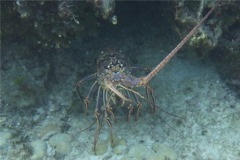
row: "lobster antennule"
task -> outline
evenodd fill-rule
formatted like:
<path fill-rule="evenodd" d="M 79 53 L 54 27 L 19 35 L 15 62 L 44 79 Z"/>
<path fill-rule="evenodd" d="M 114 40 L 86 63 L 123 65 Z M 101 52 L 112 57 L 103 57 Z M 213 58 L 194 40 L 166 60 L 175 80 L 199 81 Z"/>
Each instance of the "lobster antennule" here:
<path fill-rule="evenodd" d="M 195 32 L 209 16 L 213 11 L 215 9 L 216 5 L 214 5 L 211 9 L 201 20 L 185 37 L 169 54 L 150 72 L 147 76 L 141 78 L 141 80 L 140 85 L 145 86 L 146 86 L 149 81 L 164 67 L 175 54 L 176 52 L 177 54 L 178 50 L 182 48 L 182 47 Z"/>

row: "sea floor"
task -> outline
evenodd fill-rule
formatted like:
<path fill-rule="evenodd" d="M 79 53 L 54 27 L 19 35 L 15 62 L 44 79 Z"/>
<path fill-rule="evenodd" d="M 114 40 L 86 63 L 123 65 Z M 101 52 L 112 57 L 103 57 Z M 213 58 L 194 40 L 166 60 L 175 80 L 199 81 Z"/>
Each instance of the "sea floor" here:
<path fill-rule="evenodd" d="M 134 113 L 129 123 L 125 120 L 128 114 L 120 109 L 114 112 L 117 119 L 112 125 L 115 146 L 111 147 L 109 140 L 109 130 L 106 122 L 102 125 L 98 142 L 96 156 L 92 150 L 96 124 L 91 126 L 94 121 L 93 114 L 93 107 L 89 109 L 89 115 L 84 114 L 84 104 L 78 99 L 75 89 L 76 82 L 86 76 L 95 72 L 96 68 L 95 60 L 96 56 L 104 47 L 117 47 L 123 50 L 123 54 L 127 55 L 133 65 L 147 67 L 152 70 L 176 45 L 178 40 L 171 41 L 171 37 L 166 40 L 162 37 L 151 37 L 157 31 L 153 28 L 147 35 L 141 36 L 127 33 L 123 30 L 114 35 L 104 35 L 107 37 L 97 38 L 88 42 L 76 42 L 70 49 L 60 50 L 56 53 L 43 54 L 38 56 L 26 47 L 11 44 L 2 47 L 2 62 L 4 66 L 1 70 L 1 99 L 0 122 L 0 159 L 7 160 L 17 159 L 50 160 L 58 159 L 73 160 L 93 160 L 101 159 L 110 160 L 147 159 L 172 160 L 176 159 L 183 160 L 240 160 L 240 99 L 235 95 L 234 91 L 230 90 L 220 78 L 213 63 L 207 58 L 198 58 L 194 51 L 185 49 L 180 52 L 148 83 L 154 90 L 157 108 L 155 113 L 150 113 L 148 104 L 143 101 L 138 121 L 134 121 Z M 83 86 L 84 91 L 91 87 L 91 83 L 87 81 Z M 90 99 L 90 106 L 94 106 L 96 100 Z M 144 87 L 138 91 L 144 95 Z M 124 33 L 129 35 L 121 37 Z"/>

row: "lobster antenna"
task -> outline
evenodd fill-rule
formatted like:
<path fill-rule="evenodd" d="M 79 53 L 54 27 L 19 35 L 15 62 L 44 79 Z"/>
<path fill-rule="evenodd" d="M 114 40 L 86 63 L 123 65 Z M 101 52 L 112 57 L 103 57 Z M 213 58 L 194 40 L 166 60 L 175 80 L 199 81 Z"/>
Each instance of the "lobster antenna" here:
<path fill-rule="evenodd" d="M 150 72 L 147 76 L 143 77 L 142 76 L 141 85 L 145 86 L 157 73 L 161 70 L 178 51 L 188 40 L 202 24 L 209 16 L 213 11 L 215 9 L 216 5 L 214 5 L 211 9 L 201 20 L 185 37 L 169 54 Z"/>

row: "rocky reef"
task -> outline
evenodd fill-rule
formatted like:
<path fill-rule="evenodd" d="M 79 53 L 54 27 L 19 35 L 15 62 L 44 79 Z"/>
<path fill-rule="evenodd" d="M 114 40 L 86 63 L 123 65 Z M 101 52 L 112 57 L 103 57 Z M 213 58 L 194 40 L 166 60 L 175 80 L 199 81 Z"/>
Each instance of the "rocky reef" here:
<path fill-rule="evenodd" d="M 95 14 L 95 15 L 106 20 L 111 17 L 113 16 L 115 9 L 115 0 L 88 0 L 86 1 L 90 3 L 94 6 Z"/>
<path fill-rule="evenodd" d="M 237 68 L 240 68 L 240 11 L 240 5 L 239 1 L 232 0 L 228 1 L 219 1 L 218 7 L 214 13 L 201 27 L 195 35 L 190 39 L 189 43 L 190 47 L 195 49 L 200 57 L 207 56 L 211 57 L 211 59 L 217 63 L 218 69 L 220 74 L 227 82 L 231 87 L 237 89 L 239 95 L 240 83 L 240 70 Z M 214 2 L 209 0 L 202 0 L 197 2 L 181 0 L 182 1 L 175 1 L 175 15 L 176 23 L 173 27 L 180 37 L 184 37 L 189 31 L 205 14 L 214 4 Z"/>
<path fill-rule="evenodd" d="M 15 1 L 9 1 L 1 2 L 2 7 L 1 16 L 2 23 L 1 32 L 1 37 L 3 40 L 7 39 L 13 41 L 22 41 L 31 48 L 45 49 L 59 48 L 63 48 L 69 46 L 74 39 L 79 38 L 83 39 L 87 37 L 93 37 L 97 35 L 97 31 L 99 26 L 98 18 L 106 20 L 112 16 L 114 12 L 115 6 L 114 0 L 110 1 L 106 0 L 86 1 L 77 1 L 67 0 L 51 1 L 41 0 L 37 1 L 17 0 Z"/>

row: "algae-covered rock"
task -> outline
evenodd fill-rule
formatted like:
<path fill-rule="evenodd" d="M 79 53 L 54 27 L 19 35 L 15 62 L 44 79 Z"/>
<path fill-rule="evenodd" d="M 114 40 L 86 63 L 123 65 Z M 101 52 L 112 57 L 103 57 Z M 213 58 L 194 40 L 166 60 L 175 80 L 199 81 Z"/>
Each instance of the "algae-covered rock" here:
<path fill-rule="evenodd" d="M 114 146 L 122 145 L 126 145 L 126 143 L 125 139 L 119 137 L 115 134 L 114 133 L 112 137 L 113 139 Z M 110 136 L 109 135 L 108 140 L 110 144 L 111 142 Z"/>
<path fill-rule="evenodd" d="M 172 149 L 165 145 L 158 142 L 157 142 L 153 144 L 151 148 L 148 147 L 143 144 L 139 144 L 132 147 L 130 149 L 128 154 L 129 158 L 132 158 L 138 160 L 143 160 L 141 159 L 150 160 L 163 160 L 168 159 L 175 160 L 177 159 L 177 155 L 176 154 Z"/>
<path fill-rule="evenodd" d="M 113 153 L 117 155 L 123 155 L 127 150 L 127 146 L 125 145 L 119 145 L 113 148 Z"/>
<path fill-rule="evenodd" d="M 130 148 L 129 152 L 128 154 L 129 158 L 133 158 L 137 160 L 141 160 L 143 159 L 148 160 L 153 158 L 150 157 L 155 154 L 154 151 L 142 144 L 137 144 L 139 145 L 136 145 Z"/>
<path fill-rule="evenodd" d="M 72 140 L 72 136 L 68 134 L 57 134 L 55 135 L 49 139 L 49 142 L 50 146 L 54 148 L 56 152 L 63 154 L 67 154 L 71 152 L 72 148 L 71 144 Z"/>
<path fill-rule="evenodd" d="M 115 0 L 96 0 L 94 1 L 90 1 L 88 2 L 92 3 L 96 11 L 97 12 L 95 14 L 99 17 L 104 18 L 102 19 L 107 19 L 111 17 L 113 15 L 115 8 Z"/>
<path fill-rule="evenodd" d="M 176 160 L 177 158 L 177 154 L 169 147 L 164 144 L 157 142 L 152 145 L 152 149 L 156 152 L 157 157 L 159 157 L 159 160 L 166 160 L 164 159 Z"/>
<path fill-rule="evenodd" d="M 38 132 L 43 139 L 47 139 L 48 138 L 52 135 L 60 132 L 61 130 L 60 125 L 55 122 L 46 121 L 38 130 L 39 130 Z"/>
<path fill-rule="evenodd" d="M 7 141 L 9 139 L 13 136 L 12 135 L 10 132 L 0 132 L 0 147 L 4 145 Z"/>
<path fill-rule="evenodd" d="M 98 143 L 96 145 L 96 155 L 101 155 L 105 153 L 106 153 L 106 152 L 108 148 L 108 141 L 106 140 L 98 140 Z"/>
<path fill-rule="evenodd" d="M 118 137 L 115 133 L 113 136 L 114 145 L 113 148 L 113 153 L 119 155 L 125 153 L 127 149 L 127 145 L 126 140 L 120 137 Z M 109 141 L 110 141 L 110 140 L 108 137 Z"/>
<path fill-rule="evenodd" d="M 88 1 L 94 3 L 93 7 L 90 7 L 90 4 L 85 1 L 71 1 L 67 0 L 59 1 L 51 1 L 41 0 L 35 1 L 19 0 L 14 1 L 1 1 L 3 6 L 1 12 L 1 18 L 2 22 L 0 34 L 3 41 L 8 40 L 17 39 L 21 41 L 35 49 L 56 49 L 66 47 L 68 47 L 74 39 L 79 38 L 85 38 L 93 35 L 94 32 L 97 32 L 98 27 L 98 23 L 97 18 L 95 12 L 99 13 L 101 18 L 106 19 L 113 14 L 115 6 L 114 0 L 104 0 Z"/>
<path fill-rule="evenodd" d="M 31 160 L 41 160 L 44 156 L 46 152 L 46 145 L 44 141 L 40 140 L 35 140 L 31 142 L 31 145 L 33 149 L 33 155 L 31 156 Z"/>

